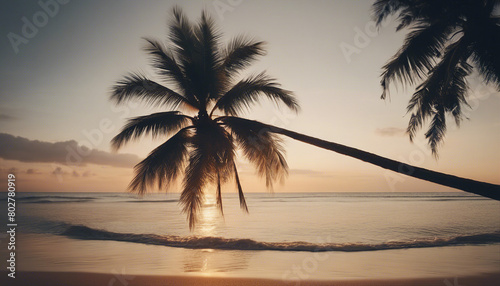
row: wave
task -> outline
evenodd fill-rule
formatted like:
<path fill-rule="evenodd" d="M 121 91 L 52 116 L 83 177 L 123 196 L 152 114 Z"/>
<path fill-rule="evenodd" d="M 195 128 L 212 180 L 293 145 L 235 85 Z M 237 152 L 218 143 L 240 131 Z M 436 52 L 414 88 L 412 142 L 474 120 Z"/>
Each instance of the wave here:
<path fill-rule="evenodd" d="M 76 196 L 65 196 L 53 195 L 49 195 L 47 196 L 34 196 L 18 197 L 17 196 L 16 201 L 21 201 L 24 203 L 34 203 L 32 204 L 39 203 L 56 203 L 79 202 L 88 202 L 93 201 L 97 199 L 96 197 Z"/>
<path fill-rule="evenodd" d="M 334 251 L 350 252 L 416 248 L 435 247 L 439 247 L 457 245 L 476 245 L 500 242 L 500 232 L 470 235 L 457 236 L 445 238 L 421 239 L 406 241 L 393 241 L 376 244 L 354 243 L 324 243 L 320 244 L 305 242 L 261 242 L 250 239 L 240 239 L 216 237 L 202 237 L 192 236 L 184 237 L 167 235 L 120 233 L 112 232 L 104 230 L 95 229 L 80 225 L 72 225 L 60 234 L 73 238 L 88 240 L 108 240 L 174 247 L 196 249 L 250 250 L 291 251 L 319 252 Z"/>
<path fill-rule="evenodd" d="M 49 195 L 42 196 L 35 196 L 15 197 L 16 201 L 21 201 L 28 204 L 33 203 L 33 204 L 37 203 L 56 203 L 79 202 L 87 202 L 99 200 L 105 197 L 123 199 L 125 200 L 121 200 L 111 201 L 113 202 L 122 203 L 120 202 L 135 203 L 161 203 L 178 202 L 178 199 L 168 199 L 164 200 L 160 199 L 154 200 L 133 199 L 119 196 L 101 196 L 97 197 L 83 196 L 71 196 Z M 8 198 L 0 198 L 0 201 L 6 201 Z"/>
<path fill-rule="evenodd" d="M 50 195 L 46 195 L 44 196 L 33 196 L 17 197 L 16 200 L 30 200 L 49 199 L 87 199 L 89 200 L 96 199 L 96 197 L 80 196 L 70 196 Z"/>
<path fill-rule="evenodd" d="M 38 200 L 26 202 L 25 203 L 31 204 L 35 204 L 54 203 L 72 203 L 79 202 L 77 203 L 84 202 L 88 202 L 93 200 L 91 199 L 77 199 L 71 200 L 65 199 L 67 200 Z"/>

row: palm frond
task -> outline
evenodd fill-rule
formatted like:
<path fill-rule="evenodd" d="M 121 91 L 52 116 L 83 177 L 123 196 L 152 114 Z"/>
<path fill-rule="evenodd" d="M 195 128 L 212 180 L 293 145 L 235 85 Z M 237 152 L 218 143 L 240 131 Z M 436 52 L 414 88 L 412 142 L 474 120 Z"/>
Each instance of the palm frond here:
<path fill-rule="evenodd" d="M 467 98 L 468 86 L 466 79 L 472 70 L 471 62 L 487 84 L 492 82 L 500 92 L 500 29 L 500 19 L 498 15 L 499 0 L 479 0 L 475 1 L 463 0 L 450 1 L 408 0 L 376 0 L 372 7 L 374 19 L 380 24 L 391 15 L 396 14 L 399 24 L 396 29 L 411 28 L 401 49 L 383 68 L 381 83 L 383 88 L 382 99 L 386 98 L 391 82 L 397 81 L 403 84 L 414 84 L 418 81 L 424 80 L 417 88 L 410 99 L 407 110 L 411 115 L 407 130 L 411 141 L 414 137 L 425 121 L 430 120 L 429 127 L 426 136 L 433 153 L 437 158 L 437 149 L 443 139 L 446 128 L 446 115 L 452 115 L 458 127 L 463 119 L 463 109 L 468 106 Z"/>
<path fill-rule="evenodd" d="M 298 111 L 299 106 L 292 92 L 281 88 L 279 84 L 273 79 L 268 76 L 263 72 L 255 76 L 242 80 L 235 85 L 219 99 L 213 109 L 221 109 L 225 114 L 232 115 L 236 115 L 244 109 L 249 108 L 252 104 L 258 100 L 259 96 L 263 95 L 277 104 L 282 103 L 294 111 Z"/>
<path fill-rule="evenodd" d="M 449 81 L 449 86 L 448 90 L 444 94 L 444 100 L 443 104 L 445 109 L 445 112 L 450 113 L 453 117 L 457 126 L 459 126 L 463 118 L 462 113 L 462 106 L 470 107 L 467 101 L 468 87 L 466 78 L 470 74 L 472 70 L 472 66 L 468 64 L 466 60 L 462 60 L 456 65 Z"/>
<path fill-rule="evenodd" d="M 143 75 L 136 73 L 132 73 L 116 83 L 113 87 L 111 97 L 112 100 L 119 104 L 132 100 L 139 100 L 144 102 L 147 104 L 155 106 L 163 106 L 174 109 L 184 106 L 189 106 L 193 107 L 191 103 L 181 95 L 174 91 L 160 84 L 148 79 Z"/>
<path fill-rule="evenodd" d="M 467 88 L 466 77 L 471 73 L 471 67 L 467 62 L 468 54 L 466 50 L 468 49 L 467 40 L 463 38 L 447 48 L 441 61 L 430 72 L 428 77 L 417 89 L 410 100 L 407 110 L 412 113 L 407 130 L 411 141 L 415 137 L 415 133 L 422 125 L 427 118 L 433 118 L 426 136 L 433 153 L 437 158 L 437 149 L 444 137 L 444 133 L 446 129 L 445 114 L 450 113 L 454 118 L 456 123 L 459 124 L 462 118 L 462 106 L 467 104 L 466 98 L 467 92 Z"/>
<path fill-rule="evenodd" d="M 144 38 L 147 43 L 144 49 L 152 58 L 152 65 L 158 70 L 159 74 L 163 76 L 166 81 L 175 85 L 189 101 L 191 105 L 196 106 L 197 104 L 195 99 L 192 94 L 191 88 L 184 74 L 182 67 L 177 62 L 173 54 L 162 44 L 156 40 L 149 38 Z"/>
<path fill-rule="evenodd" d="M 221 37 L 221 34 L 215 24 L 214 20 L 208 15 L 206 11 L 203 11 L 201 17 L 198 27 L 195 30 L 195 34 L 200 44 L 201 62 L 201 80 L 200 84 L 203 88 L 202 92 L 205 97 L 205 102 L 210 98 L 218 98 L 221 83 L 221 79 L 219 76 L 219 68 L 221 60 L 221 56 L 219 50 L 219 41 Z"/>
<path fill-rule="evenodd" d="M 231 136 L 220 126 L 211 122 L 205 122 L 196 125 L 196 130 L 194 135 L 192 136 L 190 144 L 192 149 L 190 153 L 189 163 L 187 167 L 186 166 L 184 185 L 180 200 L 183 207 L 183 212 L 187 214 L 190 228 L 194 228 L 198 219 L 198 212 L 204 199 L 204 188 L 207 184 L 214 183 L 225 182 L 232 175 L 232 166 L 234 158 L 234 146 Z"/>
<path fill-rule="evenodd" d="M 172 43 L 173 49 L 178 59 L 180 60 L 181 64 L 185 69 L 187 65 L 192 63 L 193 56 L 195 52 L 195 49 L 199 47 L 194 32 L 193 26 L 188 20 L 181 8 L 177 7 L 173 7 L 173 18 L 169 26 L 170 31 L 169 38 Z"/>
<path fill-rule="evenodd" d="M 372 13 L 377 25 L 381 25 L 381 24 L 386 18 L 395 13 L 408 7 L 410 1 L 398 0 L 377 0 L 372 6 Z"/>
<path fill-rule="evenodd" d="M 418 80 L 422 79 L 433 66 L 435 64 L 435 60 L 441 53 L 443 46 L 453 28 L 447 23 L 440 23 L 430 25 L 423 25 L 417 26 L 408 34 L 402 47 L 398 52 L 383 68 L 381 83 L 383 88 L 382 99 L 386 98 L 388 89 L 392 81 L 396 80 L 404 84 L 413 84 Z"/>
<path fill-rule="evenodd" d="M 186 214 L 190 229 L 193 229 L 198 220 L 198 213 L 202 205 L 204 198 L 204 194 L 203 189 L 206 184 L 210 182 L 210 175 L 213 170 L 208 156 L 199 149 L 194 148 L 194 149 L 190 151 L 188 164 L 185 171 L 185 176 L 183 189 L 181 193 L 180 200 L 182 207 L 182 211 Z"/>
<path fill-rule="evenodd" d="M 439 81 L 437 72 L 435 77 L 430 77 L 418 87 L 416 92 L 412 96 L 407 107 L 407 111 L 412 112 L 408 125 L 407 132 L 411 141 L 415 138 L 417 132 L 422 126 L 426 118 L 427 118 L 433 115 L 433 110 L 434 106 L 438 104 L 439 100 Z"/>
<path fill-rule="evenodd" d="M 415 113 L 411 114 L 406 131 L 406 132 L 409 136 L 410 141 L 413 142 L 414 138 L 416 137 L 416 133 L 422 126 L 424 117 L 421 115 L 419 110 Z"/>
<path fill-rule="evenodd" d="M 238 172 L 236 166 L 237 165 L 233 163 L 234 169 L 234 173 L 235 179 L 237 186 L 239 198 L 240 206 L 241 209 L 248 213 L 248 209 L 244 194 L 242 188 L 239 178 Z"/>
<path fill-rule="evenodd" d="M 174 18 L 170 26 L 170 31 L 169 38 L 176 56 L 182 67 L 186 78 L 188 79 L 192 94 L 198 103 L 200 109 L 205 109 L 207 104 L 207 98 L 208 90 L 205 80 L 204 70 L 205 70 L 203 54 L 204 49 L 202 41 L 204 40 L 199 36 L 200 32 L 198 27 L 190 23 L 180 8 L 175 7 L 173 12 Z"/>
<path fill-rule="evenodd" d="M 440 106 L 434 111 L 434 115 L 431 122 L 428 130 L 425 135 L 429 142 L 433 156 L 437 158 L 439 153 L 437 151 L 440 143 L 443 141 L 446 130 L 446 125 L 444 108 Z"/>
<path fill-rule="evenodd" d="M 147 133 L 151 133 L 154 138 L 159 135 L 163 135 L 167 136 L 171 133 L 185 126 L 191 118 L 191 117 L 184 115 L 177 111 L 171 111 L 169 112 L 161 112 L 129 119 L 126 125 L 122 128 L 121 132 L 112 139 L 111 143 L 114 150 L 117 150 L 127 142 L 133 139 L 136 139 Z"/>
<path fill-rule="evenodd" d="M 143 195 L 153 188 L 156 183 L 159 189 L 166 187 L 177 178 L 184 162 L 188 151 L 187 146 L 190 134 L 189 129 L 185 128 L 178 132 L 164 143 L 156 148 L 143 160 L 134 167 L 135 176 L 128 187 L 129 191 Z"/>
<path fill-rule="evenodd" d="M 266 179 L 266 186 L 271 189 L 275 181 L 281 181 L 288 175 L 288 166 L 284 154 L 284 150 L 281 144 L 281 140 L 263 125 L 256 121 L 252 121 L 237 117 L 231 117 L 227 116 L 220 118 L 221 123 L 230 128 L 237 141 L 238 145 L 242 150 L 247 159 L 256 166 L 258 174 Z"/>
<path fill-rule="evenodd" d="M 210 157 L 210 163 L 212 170 L 211 174 L 212 178 L 212 181 L 215 181 L 215 173 L 218 173 L 223 183 L 229 180 L 232 175 L 233 171 L 232 165 L 234 160 L 235 154 L 234 155 L 235 147 L 232 136 L 221 126 L 213 122 L 208 122 L 205 124 L 203 123 L 196 126 L 196 133 L 193 140 L 193 146 L 201 150 L 205 155 Z"/>
<path fill-rule="evenodd" d="M 411 26 L 414 23 L 418 21 L 419 21 L 415 14 L 408 10 L 407 8 L 405 9 L 401 9 L 400 13 L 398 17 L 399 24 L 398 25 L 396 28 L 396 31 L 399 31 L 405 28 L 407 28 Z"/>
<path fill-rule="evenodd" d="M 262 56 L 265 55 L 265 51 L 264 47 L 265 43 L 261 41 L 255 41 L 246 37 L 242 36 L 237 36 L 230 41 L 227 47 L 223 52 L 223 62 L 222 66 L 226 75 L 230 78 L 234 77 L 239 72 L 246 68 L 256 60 L 258 56 Z"/>
<path fill-rule="evenodd" d="M 486 83 L 492 83 L 496 85 L 497 90 L 500 90 L 500 24 L 490 20 L 488 24 L 480 26 L 477 31 L 472 31 L 475 40 L 472 44 L 474 52 L 471 57 L 472 61 L 478 69 L 479 72 L 483 77 Z"/>
<path fill-rule="evenodd" d="M 222 199 L 221 184 L 221 180 L 220 175 L 217 171 L 217 185 L 216 200 L 216 204 L 221 214 L 224 215 L 223 208 Z"/>
<path fill-rule="evenodd" d="M 399 23 L 396 30 L 400 30 L 422 22 L 431 23 L 438 21 L 453 21 L 463 16 L 462 12 L 468 1 L 439 1 L 417 0 L 377 0 L 372 6 L 372 13 L 377 25 L 380 26 L 383 21 L 392 15 L 397 14 L 397 20 Z"/>

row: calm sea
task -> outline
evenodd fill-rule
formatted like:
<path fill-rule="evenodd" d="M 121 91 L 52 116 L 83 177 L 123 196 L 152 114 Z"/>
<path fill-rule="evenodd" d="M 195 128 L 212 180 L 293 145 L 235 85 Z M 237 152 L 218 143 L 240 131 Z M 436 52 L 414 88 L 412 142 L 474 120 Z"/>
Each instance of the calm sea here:
<path fill-rule="evenodd" d="M 500 202 L 463 193 L 256 193 L 246 194 L 250 214 L 240 211 L 237 195 L 229 194 L 224 196 L 224 216 L 220 215 L 213 197 L 208 197 L 201 212 L 199 225 L 191 233 L 178 204 L 178 194 L 156 194 L 141 198 L 125 193 L 17 193 L 17 242 L 17 270 L 68 271 L 85 271 L 115 273 L 122 275 L 148 274 L 198 275 L 278 278 L 293 281 L 302 279 L 432 277 L 436 276 L 447 277 L 500 271 Z M 1 223 L 1 256 L 7 257 L 6 223 Z M 7 222 L 5 193 L 1 193 L 0 209 L 3 222 Z"/>

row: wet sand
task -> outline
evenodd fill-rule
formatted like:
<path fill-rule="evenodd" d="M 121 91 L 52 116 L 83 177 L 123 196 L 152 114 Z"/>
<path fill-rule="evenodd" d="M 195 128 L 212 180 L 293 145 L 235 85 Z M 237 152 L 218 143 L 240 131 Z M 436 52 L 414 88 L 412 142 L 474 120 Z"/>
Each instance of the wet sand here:
<path fill-rule="evenodd" d="M 235 285 L 248 286 L 252 285 L 265 286 L 295 285 L 308 286 L 321 286 L 325 285 L 346 286 L 423 286 L 455 286 L 459 285 L 476 286 L 493 286 L 500 285 L 500 272 L 475 276 L 456 277 L 452 279 L 446 278 L 387 279 L 367 280 L 330 280 L 332 281 L 318 280 L 288 281 L 267 279 L 249 278 L 233 278 L 211 277 L 187 276 L 166 276 L 144 275 L 135 275 L 123 276 L 116 274 L 84 273 L 85 272 L 17 272 L 15 279 L 7 277 L 7 272 L 1 272 L 0 284 L 12 286 L 22 285 L 55 286 L 53 285 L 85 286 L 89 285 L 100 286 L 156 286 L 185 285 L 230 286 Z"/>

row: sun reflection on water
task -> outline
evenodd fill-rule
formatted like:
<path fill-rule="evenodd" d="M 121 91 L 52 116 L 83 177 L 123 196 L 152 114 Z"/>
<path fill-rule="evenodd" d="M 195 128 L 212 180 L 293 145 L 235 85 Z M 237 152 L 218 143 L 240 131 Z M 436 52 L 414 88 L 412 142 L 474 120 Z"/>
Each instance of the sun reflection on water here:
<path fill-rule="evenodd" d="M 199 225 L 198 223 L 196 234 L 200 236 L 217 236 L 217 226 L 221 219 L 221 216 L 217 207 L 216 202 L 216 197 L 212 195 L 207 195 L 204 203 L 201 209 L 201 212 L 199 218 Z"/>
<path fill-rule="evenodd" d="M 195 249 L 193 250 L 186 251 L 183 264 L 183 269 L 185 273 L 195 273 L 198 275 L 209 277 L 220 277 L 227 276 L 227 273 L 244 270 L 248 268 L 249 262 L 254 253 L 250 252 L 241 252 L 222 250 Z"/>
<path fill-rule="evenodd" d="M 199 214 L 199 220 L 194 233 L 196 236 L 211 237 L 217 236 L 217 227 L 221 220 L 221 215 L 216 204 L 216 197 L 212 195 L 207 195 Z M 197 272 L 205 276 L 213 276 L 217 272 L 214 268 L 218 268 L 213 264 L 217 264 L 216 253 L 215 249 L 201 249 L 197 250 L 191 250 L 190 258 L 187 260 L 184 266 L 186 272 Z"/>
<path fill-rule="evenodd" d="M 185 251 L 185 256 L 183 265 L 185 273 L 195 273 L 199 275 L 211 277 L 219 277 L 226 276 L 228 272 L 240 271 L 248 268 L 249 259 L 254 254 L 251 252 L 245 252 L 226 250 L 208 249 L 190 249 Z M 216 204 L 216 198 L 214 194 L 207 194 L 203 205 L 199 214 L 199 220 L 193 235 L 207 237 L 224 237 L 224 220 Z"/>

